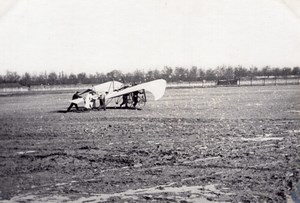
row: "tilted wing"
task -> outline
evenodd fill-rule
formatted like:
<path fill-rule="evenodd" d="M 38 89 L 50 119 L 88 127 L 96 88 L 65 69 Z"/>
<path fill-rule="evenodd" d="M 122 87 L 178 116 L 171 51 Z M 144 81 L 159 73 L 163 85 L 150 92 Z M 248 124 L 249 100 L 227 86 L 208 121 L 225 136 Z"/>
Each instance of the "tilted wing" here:
<path fill-rule="evenodd" d="M 104 83 L 97 85 L 96 84 L 93 88 L 94 91 L 99 92 L 107 92 L 109 93 L 119 89 L 124 85 L 123 83 L 116 81 L 111 81 L 109 82 Z"/>
<path fill-rule="evenodd" d="M 106 94 L 106 98 L 112 98 L 121 96 L 125 94 L 131 93 L 136 91 L 143 90 L 143 89 L 152 93 L 154 97 L 154 100 L 157 100 L 161 98 L 164 94 L 166 87 L 166 81 L 162 79 L 157 79 L 159 80 L 156 80 L 144 83 L 130 87 L 127 88 L 119 91 L 110 93 L 107 96 Z"/>
<path fill-rule="evenodd" d="M 88 89 L 80 93 L 80 95 L 82 95 L 88 92 L 93 91 L 98 92 L 96 93 L 106 92 L 110 93 L 114 91 L 119 89 L 124 86 L 124 84 L 120 82 L 116 81 L 109 81 L 111 82 L 107 82 L 97 85 L 94 86 L 90 89 Z M 83 98 L 77 98 L 79 99 L 70 100 L 71 103 L 75 103 L 78 104 L 85 101 L 84 100 Z"/>

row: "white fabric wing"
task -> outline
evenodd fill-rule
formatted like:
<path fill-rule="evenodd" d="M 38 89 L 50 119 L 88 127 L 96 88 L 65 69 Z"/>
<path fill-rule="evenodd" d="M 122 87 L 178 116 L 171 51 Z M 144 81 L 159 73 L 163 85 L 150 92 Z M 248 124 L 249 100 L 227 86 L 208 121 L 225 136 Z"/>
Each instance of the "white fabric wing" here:
<path fill-rule="evenodd" d="M 120 82 L 116 81 L 111 81 L 109 82 L 104 83 L 97 85 L 95 85 L 92 89 L 98 93 L 103 92 L 109 92 L 109 93 L 119 89 L 122 87 L 123 87 L 124 84 Z"/>
<path fill-rule="evenodd" d="M 110 93 L 105 97 L 108 98 L 112 98 L 122 96 L 122 95 L 130 93 L 141 90 L 143 89 L 152 93 L 154 97 L 154 100 L 157 100 L 161 98 L 164 94 L 166 87 L 166 81 L 162 79 L 157 79 L 159 80 L 156 80 L 140 84 L 135 86 L 129 87 L 125 89 L 115 92 Z"/>

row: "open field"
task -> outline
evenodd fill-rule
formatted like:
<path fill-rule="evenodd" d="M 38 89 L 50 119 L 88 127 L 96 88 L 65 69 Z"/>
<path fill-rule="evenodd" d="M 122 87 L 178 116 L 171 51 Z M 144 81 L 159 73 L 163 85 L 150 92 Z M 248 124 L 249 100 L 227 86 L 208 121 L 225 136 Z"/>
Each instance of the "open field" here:
<path fill-rule="evenodd" d="M 71 93 L 22 95 L 0 97 L 0 201 L 19 202 L 23 201 L 50 202 L 72 201 L 77 202 L 253 202 L 292 202 L 291 193 L 297 186 L 300 176 L 300 89 L 298 85 L 288 86 L 235 87 L 180 89 L 167 89 L 165 95 L 161 100 L 154 102 L 149 95 L 149 101 L 142 110 L 109 109 L 102 111 L 60 113 L 68 107 Z"/>

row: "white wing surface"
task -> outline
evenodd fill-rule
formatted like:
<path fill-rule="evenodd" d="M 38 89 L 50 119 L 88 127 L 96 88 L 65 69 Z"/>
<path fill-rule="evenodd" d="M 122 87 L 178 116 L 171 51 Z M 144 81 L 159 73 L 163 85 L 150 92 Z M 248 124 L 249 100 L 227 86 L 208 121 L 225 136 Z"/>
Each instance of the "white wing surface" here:
<path fill-rule="evenodd" d="M 123 83 L 116 81 L 111 81 L 109 82 L 104 83 L 97 85 L 93 86 L 93 90 L 95 90 L 97 92 L 109 92 L 109 93 L 119 89 L 124 85 Z"/>
<path fill-rule="evenodd" d="M 125 94 L 131 93 L 136 91 L 143 90 L 143 89 L 152 93 L 154 97 L 154 100 L 157 100 L 161 98 L 164 94 L 166 87 L 166 81 L 162 79 L 157 79 L 159 80 L 156 80 L 144 83 L 130 87 L 127 88 L 119 91 L 110 93 L 107 96 L 106 94 L 106 98 L 112 98 L 121 96 Z"/>
<path fill-rule="evenodd" d="M 98 93 L 105 92 L 111 93 L 115 90 L 117 90 L 124 86 L 124 84 L 120 82 L 116 81 L 111 81 L 109 82 L 108 82 L 93 86 L 92 89 Z M 78 104 L 84 102 L 84 99 L 82 98 L 77 98 L 79 99 L 71 100 L 70 101 L 71 103 L 75 103 Z M 87 90 L 82 93 L 83 94 L 89 92 L 89 90 Z"/>

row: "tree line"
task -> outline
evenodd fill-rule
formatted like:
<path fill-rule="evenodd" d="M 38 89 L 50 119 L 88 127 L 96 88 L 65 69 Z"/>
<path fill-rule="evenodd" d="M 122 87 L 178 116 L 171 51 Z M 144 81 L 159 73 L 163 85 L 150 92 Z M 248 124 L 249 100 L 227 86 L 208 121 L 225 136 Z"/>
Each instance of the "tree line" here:
<path fill-rule="evenodd" d="M 280 68 L 267 66 L 260 69 L 256 67 L 247 68 L 240 66 L 235 67 L 227 66 L 220 66 L 216 68 L 203 69 L 195 66 L 190 68 L 176 67 L 174 68 L 166 66 L 161 70 L 156 69 L 145 71 L 137 70 L 133 72 L 124 73 L 119 70 L 114 70 L 105 74 L 103 73 L 87 74 L 83 72 L 76 74 L 67 74 L 63 72 L 55 73 L 57 72 L 52 72 L 48 73 L 46 72 L 38 74 L 31 74 L 27 72 L 21 76 L 17 72 L 7 71 L 5 75 L 0 75 L 0 84 L 19 84 L 24 86 L 39 85 L 53 85 L 76 84 L 97 84 L 113 80 L 124 82 L 144 82 L 162 78 L 169 82 L 179 82 L 183 81 L 190 82 L 198 81 L 225 80 L 242 78 L 246 77 L 253 78 L 260 76 L 267 77 L 273 76 L 274 77 L 287 77 L 292 75 L 300 77 L 300 67 L 294 67 L 292 68 L 288 67 Z"/>

